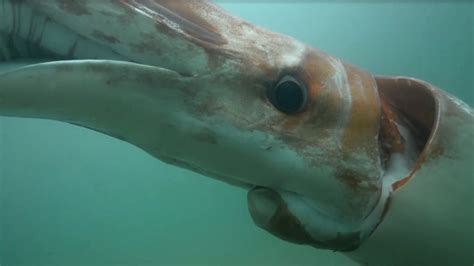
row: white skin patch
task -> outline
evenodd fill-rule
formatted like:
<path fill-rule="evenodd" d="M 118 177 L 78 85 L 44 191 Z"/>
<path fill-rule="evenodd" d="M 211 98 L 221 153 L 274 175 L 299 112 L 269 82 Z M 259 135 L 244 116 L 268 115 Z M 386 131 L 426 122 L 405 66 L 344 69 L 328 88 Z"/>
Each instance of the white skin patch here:
<path fill-rule="evenodd" d="M 352 97 L 350 85 L 348 81 L 347 73 L 344 66 L 340 60 L 330 57 L 330 62 L 335 70 L 335 74 L 332 76 L 331 81 L 335 84 L 334 89 L 338 91 L 339 97 L 343 103 L 342 108 L 338 120 L 338 132 L 334 136 L 334 141 L 342 148 L 340 142 L 343 138 L 344 133 L 351 116 L 352 102 Z"/>
<path fill-rule="evenodd" d="M 306 50 L 306 47 L 302 44 L 298 42 L 295 42 L 296 44 L 293 51 L 289 52 L 287 52 L 283 55 L 281 64 L 285 66 L 295 66 L 299 64 L 301 62 Z"/>

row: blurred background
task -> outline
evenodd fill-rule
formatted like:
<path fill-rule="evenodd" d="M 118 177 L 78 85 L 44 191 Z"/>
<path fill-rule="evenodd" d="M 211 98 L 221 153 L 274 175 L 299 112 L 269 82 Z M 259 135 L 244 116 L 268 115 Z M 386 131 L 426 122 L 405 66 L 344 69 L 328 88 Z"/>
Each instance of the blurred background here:
<path fill-rule="evenodd" d="M 0 264 L 5 266 L 20 265 L 325 265 L 349 266 L 354 264 L 340 254 L 286 243 L 277 239 L 254 226 L 247 211 L 246 192 L 214 180 L 164 164 L 131 145 L 98 133 L 63 123 L 29 119 L 0 118 Z M 439 3 L 424 1 L 414 3 L 385 1 L 381 3 L 346 1 L 320 1 L 293 3 L 289 1 L 270 1 L 255 3 L 248 1 L 217 1 L 227 10 L 254 23 L 294 37 L 377 74 L 413 76 L 427 81 L 459 97 L 474 106 L 473 64 L 474 6 L 473 2 Z"/>

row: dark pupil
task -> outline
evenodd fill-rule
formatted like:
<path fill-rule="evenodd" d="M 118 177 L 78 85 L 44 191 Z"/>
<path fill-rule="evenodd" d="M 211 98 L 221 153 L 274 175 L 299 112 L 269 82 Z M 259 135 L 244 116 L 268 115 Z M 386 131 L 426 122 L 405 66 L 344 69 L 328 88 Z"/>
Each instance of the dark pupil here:
<path fill-rule="evenodd" d="M 286 81 L 278 85 L 274 93 L 276 104 L 279 109 L 284 112 L 292 113 L 296 112 L 300 110 L 304 102 L 304 95 L 302 90 L 299 84 L 298 84 L 293 81 Z"/>

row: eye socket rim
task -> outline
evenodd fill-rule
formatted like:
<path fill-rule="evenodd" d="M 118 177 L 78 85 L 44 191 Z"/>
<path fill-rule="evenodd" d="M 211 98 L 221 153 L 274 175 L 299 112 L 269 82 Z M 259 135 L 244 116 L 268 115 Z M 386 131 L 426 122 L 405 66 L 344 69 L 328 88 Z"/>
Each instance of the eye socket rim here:
<path fill-rule="evenodd" d="M 304 84 L 304 83 L 300 81 L 295 77 L 291 75 L 286 75 L 281 78 L 277 84 L 272 87 L 269 91 L 269 97 L 270 101 L 275 108 L 279 111 L 286 114 L 290 115 L 294 115 L 302 112 L 307 108 L 309 100 L 308 99 L 309 92 L 307 88 Z M 297 110 L 289 110 L 281 106 L 278 102 L 276 94 L 278 87 L 287 82 L 291 82 L 297 85 L 300 89 L 302 96 L 302 102 L 300 106 Z"/>

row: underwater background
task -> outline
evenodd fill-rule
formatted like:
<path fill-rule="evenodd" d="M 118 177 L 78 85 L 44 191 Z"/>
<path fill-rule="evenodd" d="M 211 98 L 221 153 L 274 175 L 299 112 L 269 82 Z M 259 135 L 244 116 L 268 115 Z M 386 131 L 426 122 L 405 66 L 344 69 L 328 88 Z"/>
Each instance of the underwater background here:
<path fill-rule="evenodd" d="M 246 191 L 228 185 L 160 162 L 132 145 L 92 131 L 59 122 L 28 119 L 0 118 L 0 262 L 1 266 L 20 265 L 329 265 L 355 265 L 350 260 L 337 253 L 286 243 L 257 228 L 253 223 L 247 210 Z M 386 1 L 382 3 L 346 1 L 312 1 L 293 3 L 289 1 L 264 1 L 256 3 L 249 1 L 217 1 L 227 10 L 254 23 L 294 37 L 375 74 L 412 76 L 429 82 L 459 97 L 474 107 L 474 3 L 470 2 Z"/>

